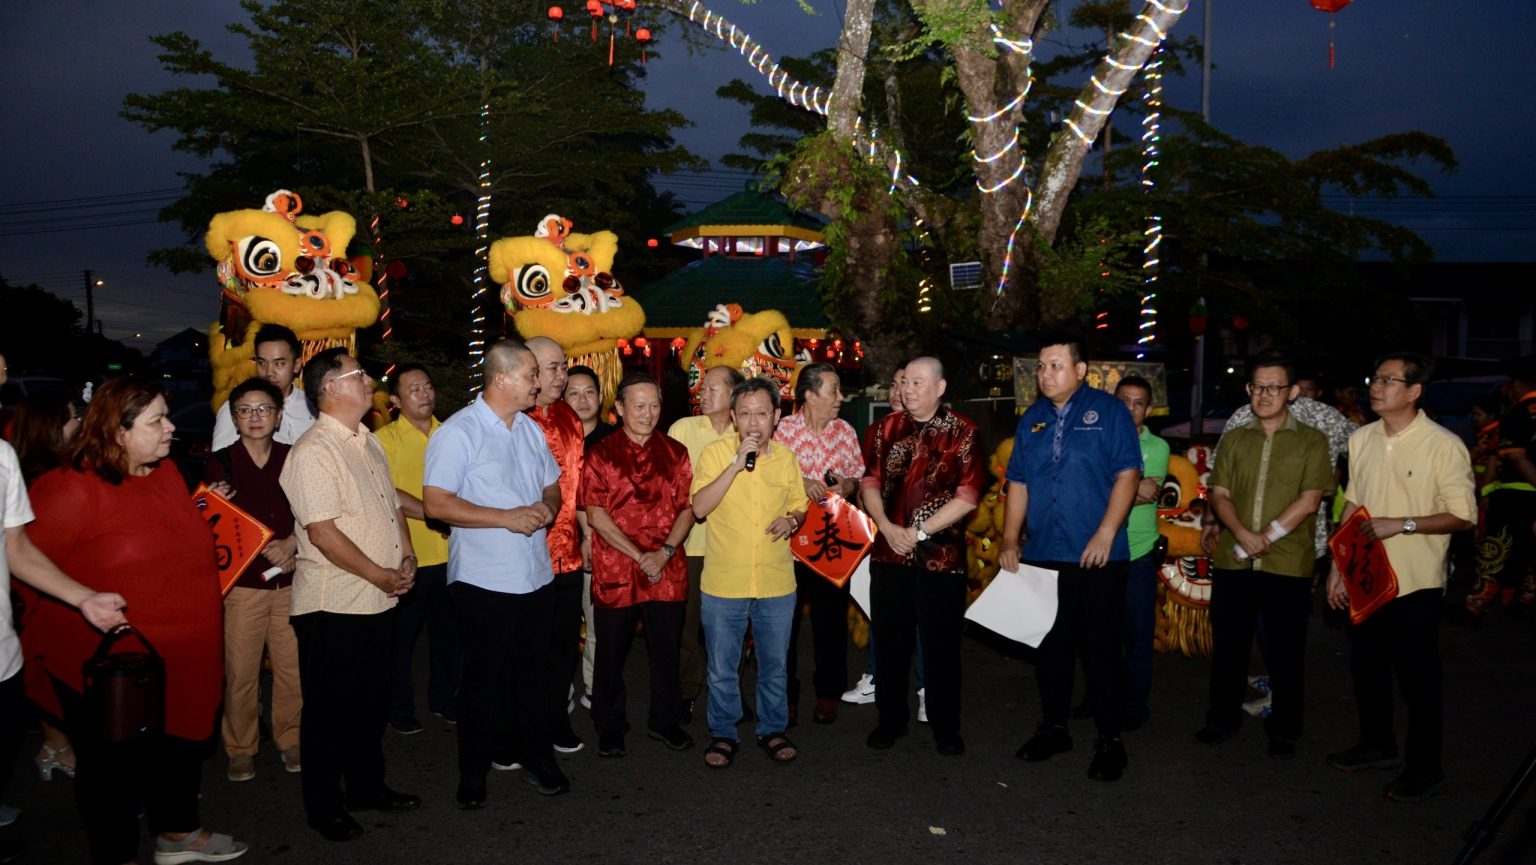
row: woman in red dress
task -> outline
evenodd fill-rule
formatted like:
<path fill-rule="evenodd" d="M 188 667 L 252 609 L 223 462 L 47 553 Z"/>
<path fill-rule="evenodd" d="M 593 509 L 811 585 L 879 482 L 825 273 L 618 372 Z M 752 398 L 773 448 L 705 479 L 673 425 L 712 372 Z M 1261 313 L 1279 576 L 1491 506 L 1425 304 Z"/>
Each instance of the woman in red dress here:
<path fill-rule="evenodd" d="M 116 865 L 139 858 L 137 817 L 141 804 L 151 831 L 157 833 L 156 865 L 233 859 L 248 850 L 244 843 L 202 829 L 197 810 L 201 769 L 200 743 L 212 736 L 222 685 L 222 608 L 211 529 L 198 512 L 168 454 L 173 430 L 162 389 L 152 381 L 126 376 L 108 381 L 96 391 L 67 464 L 41 477 L 30 490 L 36 519 L 28 530 L 36 545 L 65 571 L 100 590 L 123 595 L 132 624 L 158 651 L 166 663 L 165 733 L 132 743 L 104 743 L 84 705 L 82 667 L 101 640 L 72 608 L 50 601 L 42 602 L 27 626 L 33 632 L 29 660 L 48 672 L 53 694 L 32 693 L 33 700 L 60 711 L 71 733 L 77 755 L 77 802 L 89 839 L 93 863 Z"/>

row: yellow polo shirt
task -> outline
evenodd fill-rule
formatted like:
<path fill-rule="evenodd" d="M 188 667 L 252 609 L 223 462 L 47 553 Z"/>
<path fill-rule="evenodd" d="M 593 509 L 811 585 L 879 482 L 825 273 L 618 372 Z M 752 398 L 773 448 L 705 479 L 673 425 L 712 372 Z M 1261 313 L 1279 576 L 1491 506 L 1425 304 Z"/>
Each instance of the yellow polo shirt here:
<path fill-rule="evenodd" d="M 673 423 L 667 432 L 668 436 L 682 444 L 688 451 L 694 476 L 698 478 L 700 467 L 700 458 L 707 447 L 733 432 L 733 427 L 728 423 L 724 434 L 716 433 L 712 422 L 706 415 L 696 415 L 682 418 Z M 690 557 L 703 557 L 706 552 L 708 522 L 698 522 L 692 527 L 684 545 L 685 554 Z"/>
<path fill-rule="evenodd" d="M 778 598 L 797 591 L 789 539 L 775 540 L 766 531 L 775 520 L 794 511 L 804 511 L 808 505 L 796 455 L 788 448 L 774 442 L 766 454 L 759 454 L 754 471 L 737 473 L 720 504 L 708 516 L 709 527 L 701 583 L 701 592 L 724 598 Z M 734 429 L 703 451 L 692 487 L 693 496 L 728 469 L 741 442 Z"/>
<path fill-rule="evenodd" d="M 430 434 L 436 432 L 441 423 L 433 417 L 429 434 L 424 435 L 402 415 L 393 422 L 379 429 L 375 435 L 384 451 L 395 487 L 420 499 L 423 493 L 425 454 Z M 448 561 L 449 541 L 437 531 L 428 527 L 424 521 L 408 517 L 407 524 L 419 567 L 444 564 Z"/>
<path fill-rule="evenodd" d="M 1347 501 L 1365 507 L 1372 516 L 1387 518 L 1422 517 L 1445 512 L 1470 522 L 1476 522 L 1475 488 L 1469 455 L 1464 443 L 1455 435 L 1427 417 L 1421 410 L 1416 419 L 1395 436 L 1388 436 L 1380 420 L 1358 429 L 1349 439 L 1349 482 L 1344 494 Z M 1399 597 L 1426 588 L 1443 588 L 1446 581 L 1446 561 L 1450 535 L 1399 534 L 1382 542 L 1398 579 Z"/>

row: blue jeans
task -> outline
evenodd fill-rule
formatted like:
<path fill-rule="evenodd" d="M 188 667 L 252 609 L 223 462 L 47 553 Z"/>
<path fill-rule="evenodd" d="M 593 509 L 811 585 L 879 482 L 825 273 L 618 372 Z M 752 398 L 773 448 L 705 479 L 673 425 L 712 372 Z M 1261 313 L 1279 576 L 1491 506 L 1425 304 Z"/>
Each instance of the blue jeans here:
<path fill-rule="evenodd" d="M 1139 723 L 1144 722 L 1150 717 L 1149 701 L 1153 667 L 1153 647 L 1156 611 L 1157 572 L 1163 560 L 1154 552 L 1130 561 L 1124 601 L 1125 623 L 1124 632 L 1127 670 L 1125 712 L 1127 718 Z"/>
<path fill-rule="evenodd" d="M 754 636 L 757 671 L 756 731 L 759 736 L 783 732 L 788 726 L 786 659 L 796 599 L 794 591 L 784 596 L 772 598 L 723 598 L 701 592 L 700 615 L 706 641 L 708 702 L 707 719 L 712 738 L 737 741 L 736 725 L 743 716 L 738 669 L 744 636 L 750 622 Z"/>

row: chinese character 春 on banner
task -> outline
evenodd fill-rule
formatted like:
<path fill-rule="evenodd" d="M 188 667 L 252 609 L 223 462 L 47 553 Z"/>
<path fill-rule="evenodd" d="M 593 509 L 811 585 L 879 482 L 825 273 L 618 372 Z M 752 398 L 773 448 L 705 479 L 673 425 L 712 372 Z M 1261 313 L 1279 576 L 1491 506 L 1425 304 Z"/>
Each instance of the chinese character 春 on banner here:
<path fill-rule="evenodd" d="M 792 538 L 791 547 L 794 557 L 840 588 L 845 586 L 856 568 L 873 544 L 876 529 L 871 518 L 839 495 L 831 494 L 824 500 L 809 506 L 804 524 Z"/>

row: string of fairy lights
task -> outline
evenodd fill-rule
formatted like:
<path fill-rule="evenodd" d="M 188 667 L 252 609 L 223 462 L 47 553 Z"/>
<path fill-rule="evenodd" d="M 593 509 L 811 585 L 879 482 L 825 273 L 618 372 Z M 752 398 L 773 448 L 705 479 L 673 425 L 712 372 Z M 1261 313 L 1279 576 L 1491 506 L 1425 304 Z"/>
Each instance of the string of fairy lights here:
<path fill-rule="evenodd" d="M 469 346 L 470 374 L 470 392 L 472 396 L 482 390 L 484 354 L 486 347 L 486 317 L 484 306 L 489 281 L 488 262 L 491 195 L 491 167 L 489 149 L 490 106 L 487 100 L 481 107 L 479 141 L 482 152 L 478 182 L 479 192 L 477 200 L 475 226 L 477 247 L 475 253 L 477 264 L 473 281 L 471 312 L 471 336 Z"/>
<path fill-rule="evenodd" d="M 1157 334 L 1158 312 L 1156 308 L 1160 267 L 1160 246 L 1163 238 L 1161 216 L 1149 211 L 1143 235 L 1144 242 L 1142 270 L 1143 286 L 1137 338 L 1137 359 L 1143 359 L 1155 340 Z M 1144 68 L 1145 83 L 1142 146 L 1141 186 L 1150 198 L 1156 186 L 1153 170 L 1159 165 L 1161 128 L 1163 48 L 1159 45 Z"/>

